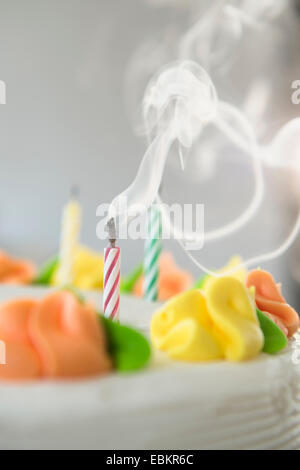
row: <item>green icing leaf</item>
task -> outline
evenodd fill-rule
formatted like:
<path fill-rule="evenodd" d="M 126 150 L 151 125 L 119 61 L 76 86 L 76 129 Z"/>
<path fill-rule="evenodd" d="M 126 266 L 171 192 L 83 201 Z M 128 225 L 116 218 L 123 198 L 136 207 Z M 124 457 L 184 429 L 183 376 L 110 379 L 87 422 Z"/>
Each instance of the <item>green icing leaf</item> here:
<path fill-rule="evenodd" d="M 125 372 L 133 371 L 141 369 L 146 366 L 150 359 L 151 355 L 151 349 L 148 340 L 139 332 L 127 326 L 121 325 L 102 316 L 99 316 L 107 335 L 109 346 L 109 351 L 113 359 L 115 367 L 118 371 Z"/>
<path fill-rule="evenodd" d="M 265 338 L 265 342 L 263 350 L 266 353 L 270 354 L 274 354 L 284 349 L 288 345 L 288 341 L 286 337 L 280 328 L 269 318 L 262 312 L 257 308 L 257 314 L 259 322 Z"/>
<path fill-rule="evenodd" d="M 33 282 L 33 284 L 38 285 L 49 285 L 52 277 L 59 264 L 59 258 L 57 254 L 56 256 L 47 261 L 42 267 L 38 275 Z"/>
<path fill-rule="evenodd" d="M 121 293 L 131 293 L 133 289 L 135 284 L 143 273 L 143 264 L 140 264 L 127 276 L 121 281 Z"/>

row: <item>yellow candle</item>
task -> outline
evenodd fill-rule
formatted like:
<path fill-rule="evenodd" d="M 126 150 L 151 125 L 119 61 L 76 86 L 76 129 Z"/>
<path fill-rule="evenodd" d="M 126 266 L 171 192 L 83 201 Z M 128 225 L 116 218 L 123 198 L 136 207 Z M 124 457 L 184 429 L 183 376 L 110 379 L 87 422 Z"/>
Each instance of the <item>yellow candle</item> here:
<path fill-rule="evenodd" d="M 76 252 L 78 248 L 80 227 L 81 223 L 81 206 L 75 198 L 71 198 L 69 202 L 65 207 L 63 212 L 61 232 L 60 249 L 60 261 L 56 279 L 58 285 L 72 285 L 73 281 L 74 273 L 73 269 L 75 260 Z"/>

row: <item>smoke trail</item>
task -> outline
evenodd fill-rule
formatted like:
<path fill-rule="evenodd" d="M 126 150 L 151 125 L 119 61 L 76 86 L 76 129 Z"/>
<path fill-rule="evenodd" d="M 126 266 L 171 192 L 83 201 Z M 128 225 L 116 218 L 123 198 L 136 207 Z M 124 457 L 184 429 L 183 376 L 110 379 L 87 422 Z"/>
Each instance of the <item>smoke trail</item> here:
<path fill-rule="evenodd" d="M 255 188 L 253 198 L 247 209 L 237 218 L 230 223 L 204 235 L 204 242 L 216 241 L 237 232 L 254 216 L 262 201 L 264 189 L 262 170 L 262 160 L 267 165 L 276 167 L 296 165 L 299 170 L 300 155 L 296 144 L 299 140 L 300 126 L 300 119 L 296 119 L 283 128 L 271 144 L 263 149 L 258 147 L 254 132 L 242 113 L 228 103 L 219 101 L 216 90 L 208 74 L 194 62 L 184 61 L 169 65 L 150 82 L 145 93 L 143 104 L 144 119 L 150 143 L 141 163 L 135 179 L 131 185 L 112 202 L 109 215 L 118 218 L 119 225 L 125 223 L 139 212 L 147 210 L 155 200 L 161 201 L 158 195 L 170 149 L 176 143 L 179 148 L 190 149 L 200 137 L 203 130 L 207 124 L 213 125 L 238 147 L 248 154 L 252 159 L 255 178 Z M 208 274 L 212 274 L 211 270 L 197 261 L 185 247 L 187 243 L 200 241 L 193 232 L 183 233 L 180 228 L 173 225 L 162 203 L 162 214 L 163 222 L 175 238 L 179 240 L 185 251 L 198 267 Z M 278 257 L 293 243 L 300 226 L 300 212 L 295 226 L 283 244 L 274 251 L 244 261 L 246 266 L 258 264 Z M 284 155 L 288 155 L 293 146 L 296 150 L 290 162 L 284 160 Z M 121 201 L 125 197 L 127 201 L 126 212 L 122 211 Z"/>
<path fill-rule="evenodd" d="M 200 136 L 202 131 L 207 124 L 212 124 L 232 142 L 250 156 L 253 162 L 255 179 L 255 188 L 253 197 L 247 209 L 231 223 L 205 234 L 205 241 L 208 242 L 222 238 L 237 231 L 253 217 L 261 202 L 263 195 L 263 180 L 261 162 L 258 156 L 256 141 L 253 131 L 247 121 L 237 109 L 226 103 L 218 100 L 216 89 L 205 71 L 195 63 L 186 61 L 176 63 L 167 67 L 151 81 L 146 91 L 143 103 L 144 119 L 150 143 L 141 163 L 135 179 L 129 188 L 119 195 L 112 203 L 109 217 L 117 217 L 119 225 L 127 222 L 130 218 L 137 215 L 137 208 L 142 207 L 147 210 L 155 200 L 159 199 L 158 194 L 169 152 L 172 146 L 176 142 L 179 148 L 190 149 Z M 182 233 L 180 228 L 173 226 L 167 214 L 163 214 L 165 224 L 169 226 L 175 238 L 189 241 L 198 241 L 194 233 Z M 127 202 L 126 213 L 122 212 L 121 202 L 125 197 Z"/>
<path fill-rule="evenodd" d="M 240 230 L 256 213 L 262 201 L 264 190 L 262 163 L 269 166 L 286 166 L 290 164 L 298 166 L 298 156 L 292 157 L 290 163 L 282 160 L 282 151 L 285 147 L 285 138 L 289 143 L 292 135 L 298 135 L 299 123 L 290 123 L 267 148 L 258 147 L 256 137 L 244 114 L 229 104 L 218 100 L 215 88 L 208 74 L 193 61 L 182 60 L 167 67 L 151 81 L 146 91 L 143 102 L 143 114 L 145 130 L 149 140 L 149 145 L 142 161 L 135 179 L 129 188 L 112 202 L 110 214 L 119 218 L 119 223 L 126 223 L 129 218 L 137 215 L 137 208 L 148 208 L 156 200 L 161 201 L 158 194 L 169 152 L 175 143 L 184 170 L 184 152 L 196 144 L 207 124 L 212 124 L 233 143 L 251 157 L 255 181 L 253 197 L 248 206 L 239 217 L 226 225 L 205 234 L 205 243 L 221 239 Z M 278 2 L 255 0 L 215 0 L 213 4 L 200 19 L 184 36 L 179 45 L 179 55 L 181 59 L 194 58 L 210 71 L 230 65 L 229 57 L 234 57 L 233 51 L 239 46 L 239 41 L 247 28 L 260 28 L 281 14 L 285 6 L 284 0 Z M 294 242 L 300 227 L 300 213 L 290 234 L 278 249 L 247 260 L 244 264 L 248 266 L 271 260 L 281 255 Z M 186 249 L 186 243 L 198 241 L 194 233 L 182 233 L 181 228 L 172 225 L 169 215 L 163 212 L 163 220 L 188 255 L 198 267 L 208 274 L 215 274 L 196 260 Z M 256 98 L 263 90 L 264 104 L 268 99 L 268 90 L 260 86 L 251 93 Z M 126 197 L 128 205 L 127 213 L 120 211 L 120 199 Z M 253 108 L 250 94 L 246 105 Z M 264 114 L 264 109 L 260 109 L 260 114 Z"/>
<path fill-rule="evenodd" d="M 127 70 L 125 87 L 129 113 L 133 120 L 134 127 L 138 134 L 143 133 L 138 118 L 140 105 L 145 87 L 151 77 L 165 64 L 174 60 L 192 60 L 196 62 L 209 72 L 214 81 L 219 74 L 228 74 L 238 55 L 241 45 L 241 39 L 250 31 L 260 30 L 278 17 L 283 11 L 286 6 L 286 0 L 200 0 L 196 1 L 180 0 L 147 0 L 148 5 L 155 7 L 171 7 L 175 10 L 179 8 L 183 11 L 190 11 L 198 20 L 182 34 L 175 24 L 168 25 L 163 34 L 157 35 L 138 47 L 131 59 Z M 252 95 L 250 94 L 248 102 Z"/>
<path fill-rule="evenodd" d="M 179 45 L 179 58 L 195 60 L 209 71 L 213 68 L 228 66 L 232 61 L 240 40 L 246 28 L 256 29 L 261 28 L 272 21 L 282 13 L 286 6 L 285 0 L 263 0 L 214 0 L 204 14 L 199 15 L 199 19 L 183 36 Z"/>
<path fill-rule="evenodd" d="M 280 129 L 278 133 L 269 145 L 258 149 L 261 161 L 264 161 L 265 165 L 271 168 L 284 168 L 292 170 L 294 174 L 298 200 L 298 207 L 300 194 L 299 189 L 300 165 L 300 117 L 290 121 Z M 254 257 L 249 258 L 243 262 L 243 266 L 247 268 L 253 266 L 257 266 L 268 261 L 271 261 L 283 255 L 292 245 L 295 241 L 300 231 L 300 210 L 299 208 L 295 222 L 289 234 L 279 247 L 269 252 L 260 254 Z M 194 263 L 199 268 L 206 273 L 215 276 L 220 276 L 209 269 L 201 263 L 197 261 L 193 255 L 186 249 L 183 242 L 179 240 L 180 244 L 188 256 Z M 242 266 L 237 266 L 226 273 L 228 275 L 233 273 Z"/>
<path fill-rule="evenodd" d="M 166 67 L 155 79 L 151 81 L 145 93 L 143 104 L 143 112 L 145 125 L 150 144 L 143 158 L 135 179 L 129 188 L 120 195 L 112 202 L 110 216 L 114 215 L 119 218 L 119 224 L 126 223 L 128 219 L 136 214 L 136 208 L 138 204 L 142 205 L 145 209 L 149 208 L 157 197 L 170 147 L 176 142 L 182 147 L 189 148 L 199 135 L 204 125 L 212 120 L 216 113 L 218 99 L 215 88 L 206 72 L 196 64 L 188 62 L 183 62 Z M 120 201 L 126 198 L 128 210 L 127 214 L 120 212 Z"/>
<path fill-rule="evenodd" d="M 223 102 L 219 102 L 218 106 L 218 110 L 213 121 L 219 131 L 224 133 L 235 145 L 241 149 L 251 157 L 253 165 L 254 179 L 254 193 L 250 203 L 240 216 L 236 218 L 231 222 L 217 229 L 204 233 L 204 243 L 211 242 L 226 237 L 235 233 L 241 229 L 256 213 L 261 203 L 264 192 L 264 185 L 261 160 L 254 133 L 251 127 L 243 115 L 235 107 Z M 162 206 L 162 215 L 164 222 L 170 229 L 174 239 L 185 240 L 187 244 L 191 242 L 198 243 L 203 239 L 202 234 L 198 238 L 194 232 L 183 232 L 180 228 L 173 225 L 168 214 L 164 211 Z M 163 202 L 159 197 L 161 204 Z"/>

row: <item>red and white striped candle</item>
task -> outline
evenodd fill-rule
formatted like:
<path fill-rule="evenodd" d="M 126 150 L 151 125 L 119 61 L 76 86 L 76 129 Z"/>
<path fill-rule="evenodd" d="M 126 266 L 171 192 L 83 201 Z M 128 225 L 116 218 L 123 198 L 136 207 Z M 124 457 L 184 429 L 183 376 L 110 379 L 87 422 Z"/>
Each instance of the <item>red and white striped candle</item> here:
<path fill-rule="evenodd" d="M 104 254 L 104 272 L 103 305 L 104 316 L 113 320 L 118 321 L 119 317 L 120 303 L 120 248 L 115 246 L 115 237 L 116 239 L 114 221 L 110 220 L 108 223 L 108 227 L 110 246 L 105 249 Z"/>

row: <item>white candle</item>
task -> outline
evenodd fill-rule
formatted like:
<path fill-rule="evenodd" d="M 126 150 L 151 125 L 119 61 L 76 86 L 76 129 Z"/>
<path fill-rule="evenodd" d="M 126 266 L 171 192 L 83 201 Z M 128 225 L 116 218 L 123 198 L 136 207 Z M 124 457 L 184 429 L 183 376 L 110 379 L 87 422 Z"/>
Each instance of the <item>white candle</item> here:
<path fill-rule="evenodd" d="M 59 285 L 72 285 L 74 276 L 74 263 L 79 241 L 79 237 L 81 222 L 81 207 L 80 205 L 73 195 L 68 203 L 65 207 L 63 212 L 61 232 L 59 264 L 57 275 L 57 281 Z"/>

